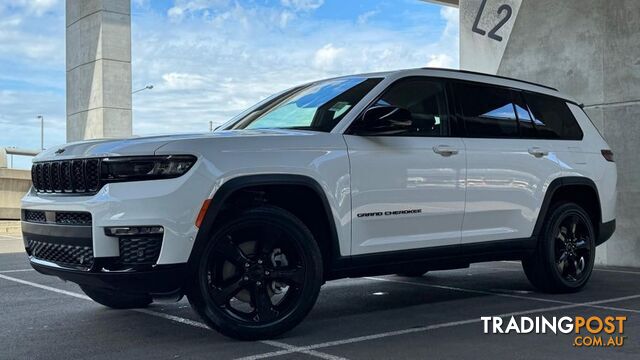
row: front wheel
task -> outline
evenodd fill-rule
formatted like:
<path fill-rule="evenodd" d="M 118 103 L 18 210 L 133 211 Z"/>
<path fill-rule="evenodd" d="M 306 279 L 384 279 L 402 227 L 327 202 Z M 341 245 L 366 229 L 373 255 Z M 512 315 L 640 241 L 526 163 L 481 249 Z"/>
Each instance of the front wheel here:
<path fill-rule="evenodd" d="M 558 203 L 551 209 L 542 229 L 536 252 L 531 256 L 523 259 L 522 263 L 526 276 L 535 287 L 545 292 L 558 293 L 577 292 L 585 286 L 591 275 L 593 269 L 595 256 L 595 233 L 593 224 L 587 212 L 581 207 L 574 203 Z"/>
<path fill-rule="evenodd" d="M 247 211 L 219 227 L 201 254 L 188 291 L 188 298 L 194 309 L 209 326 L 230 337 L 243 340 L 254 340 L 271 338 L 291 329 L 301 322 L 315 304 L 322 282 L 322 260 L 320 251 L 310 231 L 297 217 L 281 208 L 267 206 Z"/>

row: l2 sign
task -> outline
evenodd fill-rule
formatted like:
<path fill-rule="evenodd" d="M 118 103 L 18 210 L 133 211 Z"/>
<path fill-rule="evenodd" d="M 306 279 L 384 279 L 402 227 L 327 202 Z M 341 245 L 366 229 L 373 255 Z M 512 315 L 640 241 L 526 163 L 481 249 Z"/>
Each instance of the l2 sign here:
<path fill-rule="evenodd" d="M 517 17 L 523 0 L 460 0 L 460 64 L 462 69 L 492 74 L 497 73 Z"/>

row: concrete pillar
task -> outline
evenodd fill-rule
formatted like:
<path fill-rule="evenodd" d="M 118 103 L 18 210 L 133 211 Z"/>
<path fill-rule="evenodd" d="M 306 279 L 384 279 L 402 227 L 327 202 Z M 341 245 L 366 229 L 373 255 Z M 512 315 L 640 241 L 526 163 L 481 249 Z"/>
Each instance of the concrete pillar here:
<path fill-rule="evenodd" d="M 132 131 L 131 66 L 131 10 L 130 0 L 66 0 L 66 59 L 67 81 L 67 142 L 87 139 L 131 136 Z"/>
<path fill-rule="evenodd" d="M 571 95 L 586 105 L 586 110 L 614 151 L 618 168 L 618 185 L 617 230 L 612 239 L 597 249 L 597 262 L 604 264 L 640 267 L 640 223 L 636 220 L 640 209 L 640 163 L 636 160 L 640 150 L 640 53 L 640 1 L 634 0 L 460 0 L 461 66 L 465 68 L 547 84 Z M 498 41 L 474 31 L 474 25 L 484 1 L 485 7 L 478 23 L 481 30 L 489 31 L 506 18 L 507 11 L 498 12 L 503 5 L 511 7 L 511 16 L 496 32 L 503 41 Z"/>
<path fill-rule="evenodd" d="M 4 148 L 0 148 L 0 168 L 6 168 L 8 167 L 7 160 L 7 153 L 5 149 Z"/>

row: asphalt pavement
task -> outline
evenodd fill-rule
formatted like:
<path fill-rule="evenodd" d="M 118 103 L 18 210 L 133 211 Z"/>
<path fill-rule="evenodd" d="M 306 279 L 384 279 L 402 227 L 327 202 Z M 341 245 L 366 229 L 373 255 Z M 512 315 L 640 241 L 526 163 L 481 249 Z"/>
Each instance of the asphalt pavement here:
<path fill-rule="evenodd" d="M 385 276 L 333 281 L 324 285 L 316 306 L 304 322 L 292 331 L 272 341 L 242 342 L 229 339 L 205 327 L 186 302 L 154 304 L 145 310 L 112 310 L 90 301 L 77 285 L 31 271 L 25 253 L 0 254 L 0 359 L 189 359 L 193 358 L 226 359 L 410 359 L 611 359 L 640 359 L 640 269 L 597 267 L 585 290 L 576 294 L 552 295 L 538 293 L 530 286 L 518 262 L 496 262 L 472 265 L 469 269 L 433 272 L 419 278 Z M 547 318 L 569 316 L 626 316 L 624 331 L 625 343 L 620 347 L 574 347 L 576 334 L 484 334 L 482 316 L 501 316 L 507 320 L 512 316 L 543 316 Z"/>

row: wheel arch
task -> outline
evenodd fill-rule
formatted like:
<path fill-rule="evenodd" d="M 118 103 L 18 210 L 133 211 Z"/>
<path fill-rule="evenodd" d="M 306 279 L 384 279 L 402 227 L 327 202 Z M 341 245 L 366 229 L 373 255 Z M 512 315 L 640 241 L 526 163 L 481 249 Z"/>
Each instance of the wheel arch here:
<path fill-rule="evenodd" d="M 543 226 L 551 205 L 558 201 L 566 200 L 574 202 L 583 207 L 589 213 L 597 235 L 599 233 L 602 223 L 602 211 L 600 202 L 600 198 L 596 184 L 591 179 L 584 177 L 562 177 L 554 180 L 549 184 L 533 231 L 532 237 L 537 238 Z"/>
<path fill-rule="evenodd" d="M 207 210 L 195 239 L 189 258 L 189 264 L 193 264 L 196 257 L 204 248 L 216 226 L 216 222 L 221 220 L 221 214 L 227 201 L 240 192 L 252 188 L 266 186 L 291 186 L 304 188 L 316 195 L 322 205 L 322 212 L 328 223 L 328 239 L 315 239 L 322 251 L 324 245 L 323 260 L 325 267 L 325 273 L 332 268 L 332 263 L 340 258 L 340 245 L 338 233 L 331 206 L 323 188 L 316 180 L 308 176 L 291 174 L 261 174 L 240 176 L 229 180 L 222 184 L 215 193 Z"/>

